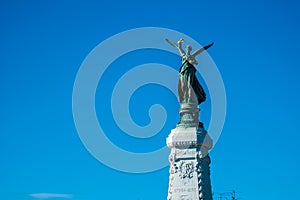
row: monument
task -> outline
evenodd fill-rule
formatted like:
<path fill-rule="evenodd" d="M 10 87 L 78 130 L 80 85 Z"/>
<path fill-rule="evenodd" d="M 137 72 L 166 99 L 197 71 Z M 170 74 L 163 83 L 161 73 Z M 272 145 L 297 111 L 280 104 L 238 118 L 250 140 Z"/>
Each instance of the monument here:
<path fill-rule="evenodd" d="M 170 40 L 166 39 L 168 43 L 179 50 L 181 56 L 182 64 L 179 70 L 178 95 L 178 100 L 180 104 L 180 120 L 175 129 L 173 129 L 167 139 L 167 146 L 172 150 L 169 157 L 170 165 L 170 174 L 169 181 L 168 200 L 212 200 L 212 194 L 210 176 L 210 158 L 208 152 L 212 145 L 212 140 L 199 120 L 199 105 L 206 100 L 206 95 L 196 76 L 196 69 L 194 65 L 198 64 L 195 57 L 213 45 L 213 43 L 198 50 L 191 54 L 192 48 L 191 46 L 186 46 L 185 52 L 182 48 L 182 45 L 185 39 L 180 39 L 176 44 Z"/>

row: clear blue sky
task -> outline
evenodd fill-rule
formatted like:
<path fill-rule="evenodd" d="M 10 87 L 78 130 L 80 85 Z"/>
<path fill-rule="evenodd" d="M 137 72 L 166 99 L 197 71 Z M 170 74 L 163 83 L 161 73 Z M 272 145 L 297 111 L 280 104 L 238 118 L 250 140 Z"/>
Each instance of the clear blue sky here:
<path fill-rule="evenodd" d="M 213 192 L 226 192 L 233 189 L 242 192 L 237 195 L 244 200 L 283 199 L 299 199 L 300 162 L 299 157 L 300 149 L 299 123 L 300 59 L 299 1 L 290 0 L 254 1 L 156 1 L 128 1 L 1 1 L 0 6 L 0 58 L 1 62 L 0 73 L 1 108 L 0 145 L 0 199 L 11 200 L 25 200 L 36 199 L 32 193 L 70 194 L 74 200 L 116 199 L 141 200 L 166 199 L 168 184 L 168 168 L 145 174 L 132 174 L 120 172 L 109 168 L 93 158 L 85 148 L 78 135 L 74 124 L 72 112 L 72 93 L 74 81 L 81 64 L 90 51 L 102 41 L 115 34 L 133 28 L 152 26 L 173 29 L 191 36 L 201 44 L 216 43 L 209 51 L 221 73 L 226 89 L 228 107 L 225 125 L 221 136 L 211 153 L 211 177 Z M 170 116 L 162 133 L 147 140 L 137 140 L 122 136 L 108 115 L 108 122 L 103 125 L 111 135 L 107 135 L 113 142 L 130 151 L 139 152 L 147 152 L 165 145 L 165 139 L 176 123 L 178 106 L 174 97 L 160 87 L 152 88 L 147 86 L 143 89 L 151 94 L 145 98 L 141 91 L 137 91 L 133 100 L 150 104 L 157 101 L 154 91 L 159 92 Z M 131 110 L 134 119 L 141 124 L 147 124 L 147 118 L 143 118 L 143 113 L 147 114 L 141 103 L 135 103 Z M 97 92 L 98 112 L 106 101 Z M 159 61 L 159 52 L 149 52 L 155 61 Z M 103 81 L 97 90 L 111 89 Z M 112 67 L 107 74 L 115 72 Z M 127 59 L 126 63 L 135 61 Z M 207 124 L 205 115 L 203 121 Z M 67 195 L 59 198 L 71 197 Z M 145 54 L 140 58 L 146 58 Z"/>

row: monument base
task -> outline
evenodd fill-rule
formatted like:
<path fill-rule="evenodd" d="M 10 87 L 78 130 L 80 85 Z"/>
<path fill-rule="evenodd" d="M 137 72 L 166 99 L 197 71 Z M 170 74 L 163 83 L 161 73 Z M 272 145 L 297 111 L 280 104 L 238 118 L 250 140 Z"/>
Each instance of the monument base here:
<path fill-rule="evenodd" d="M 209 166 L 210 162 L 210 158 L 208 154 L 208 150 L 212 147 L 212 140 L 203 126 L 195 127 L 184 128 L 178 125 L 177 128 L 173 129 L 167 139 L 167 146 L 171 149 L 171 153 L 169 157 L 170 165 L 170 176 L 168 196 L 168 200 L 212 200 L 211 184 L 210 179 L 210 170 Z"/>

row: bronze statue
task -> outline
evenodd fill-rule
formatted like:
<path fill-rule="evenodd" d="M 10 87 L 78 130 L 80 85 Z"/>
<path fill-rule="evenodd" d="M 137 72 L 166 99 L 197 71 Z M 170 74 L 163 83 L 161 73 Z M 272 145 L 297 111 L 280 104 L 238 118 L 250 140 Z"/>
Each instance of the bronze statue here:
<path fill-rule="evenodd" d="M 203 89 L 196 76 L 196 68 L 193 66 L 198 64 L 198 63 L 195 58 L 198 55 L 213 45 L 215 43 L 212 43 L 204 47 L 197 50 L 192 54 L 191 55 L 192 47 L 188 45 L 186 46 L 186 50 L 185 52 L 182 48 L 182 44 L 185 40 L 181 38 L 177 43 L 177 45 L 173 42 L 167 39 L 166 40 L 168 43 L 179 50 L 181 56 L 182 64 L 179 70 L 180 78 L 178 84 L 178 99 L 180 103 L 196 104 L 198 105 L 206 100 L 206 95 Z"/>

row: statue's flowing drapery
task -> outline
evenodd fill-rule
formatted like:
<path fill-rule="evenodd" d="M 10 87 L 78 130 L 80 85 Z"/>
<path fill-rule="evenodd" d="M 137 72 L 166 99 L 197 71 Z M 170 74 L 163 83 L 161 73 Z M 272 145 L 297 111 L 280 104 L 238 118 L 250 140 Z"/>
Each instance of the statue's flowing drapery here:
<path fill-rule="evenodd" d="M 178 94 L 179 102 L 183 102 L 187 103 L 198 104 L 198 105 L 206 100 L 206 95 L 196 76 L 196 68 L 186 60 L 182 65 L 179 70 L 180 78 L 178 84 Z"/>

